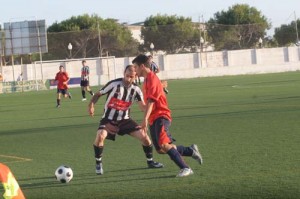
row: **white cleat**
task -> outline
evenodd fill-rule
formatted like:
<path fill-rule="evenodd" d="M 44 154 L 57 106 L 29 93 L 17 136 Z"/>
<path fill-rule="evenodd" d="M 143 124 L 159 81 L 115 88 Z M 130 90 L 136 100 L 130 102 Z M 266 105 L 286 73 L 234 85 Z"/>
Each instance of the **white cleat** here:
<path fill-rule="evenodd" d="M 99 175 L 103 175 L 104 172 L 102 167 L 102 163 L 98 163 L 100 164 L 96 164 L 96 174 Z"/>
<path fill-rule="evenodd" d="M 185 169 L 181 169 L 179 173 L 178 173 L 176 177 L 185 177 L 193 174 L 193 172 L 191 168 L 183 168 Z"/>
<path fill-rule="evenodd" d="M 200 153 L 196 144 L 192 144 L 194 145 L 191 145 L 191 149 L 193 150 L 192 158 L 198 161 L 200 163 L 198 164 L 203 164 L 203 159 Z"/>
<path fill-rule="evenodd" d="M 84 98 L 83 97 L 82 101 L 86 101 L 88 99 Z"/>

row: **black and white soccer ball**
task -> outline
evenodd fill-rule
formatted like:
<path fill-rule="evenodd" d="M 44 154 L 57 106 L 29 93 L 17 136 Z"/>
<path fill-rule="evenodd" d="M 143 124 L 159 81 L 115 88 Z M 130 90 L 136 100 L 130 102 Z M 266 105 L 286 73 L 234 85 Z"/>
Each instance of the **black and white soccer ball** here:
<path fill-rule="evenodd" d="M 56 169 L 55 174 L 57 180 L 62 183 L 68 183 L 72 180 L 73 176 L 73 172 L 71 168 L 67 166 L 63 165 L 61 166 L 60 166 Z"/>

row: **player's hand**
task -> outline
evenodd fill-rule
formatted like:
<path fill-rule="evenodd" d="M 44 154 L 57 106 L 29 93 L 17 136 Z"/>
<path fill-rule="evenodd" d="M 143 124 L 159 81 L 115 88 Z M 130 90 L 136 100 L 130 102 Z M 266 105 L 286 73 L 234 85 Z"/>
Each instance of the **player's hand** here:
<path fill-rule="evenodd" d="M 92 118 L 94 115 L 94 107 L 93 106 L 89 106 L 88 109 L 89 114 Z"/>
<path fill-rule="evenodd" d="M 141 124 L 141 127 L 146 133 L 148 129 L 148 123 L 147 119 L 144 119 Z"/>

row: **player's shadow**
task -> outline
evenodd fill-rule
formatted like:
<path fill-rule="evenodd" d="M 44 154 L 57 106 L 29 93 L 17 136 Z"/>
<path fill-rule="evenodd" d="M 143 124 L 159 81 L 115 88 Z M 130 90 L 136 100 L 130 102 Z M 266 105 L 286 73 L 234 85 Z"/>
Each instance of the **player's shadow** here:
<path fill-rule="evenodd" d="M 170 175 L 169 172 L 163 169 L 150 169 L 154 172 L 145 173 L 141 173 L 137 171 L 143 171 L 148 169 L 144 167 L 139 167 L 137 168 L 133 168 L 107 171 L 104 175 L 97 175 L 93 172 L 87 173 L 80 173 L 74 176 L 71 182 L 66 184 L 60 183 L 56 180 L 54 176 L 48 176 L 32 178 L 18 179 L 19 185 L 23 190 L 36 189 L 51 187 L 77 186 L 99 183 L 113 183 L 120 182 L 137 181 L 152 180 L 174 178 L 174 175 Z M 164 173 L 169 173 L 165 176 Z"/>
<path fill-rule="evenodd" d="M 43 177 L 21 179 L 18 179 L 18 182 L 20 186 L 23 190 L 32 189 L 36 189 L 48 187 L 61 187 L 61 184 L 57 182 L 54 176 L 47 176 Z M 37 181 L 39 182 L 34 182 Z"/>

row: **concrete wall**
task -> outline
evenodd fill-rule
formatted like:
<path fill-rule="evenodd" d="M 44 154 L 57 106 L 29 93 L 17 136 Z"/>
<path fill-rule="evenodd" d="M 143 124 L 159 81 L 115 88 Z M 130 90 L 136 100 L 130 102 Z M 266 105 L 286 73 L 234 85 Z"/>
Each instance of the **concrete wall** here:
<path fill-rule="evenodd" d="M 176 79 L 202 77 L 231 75 L 252 74 L 271 73 L 293 71 L 300 70 L 300 47 L 290 47 L 288 48 L 275 48 L 255 49 L 211 52 L 181 54 L 159 55 L 154 56 L 154 61 L 161 67 L 161 72 L 158 74 L 161 79 Z M 1 69 L 3 77 L 3 81 L 16 81 L 20 73 L 23 72 L 23 79 L 28 80 L 53 79 L 58 71 L 59 65 L 64 65 L 70 77 L 80 77 L 81 60 L 59 60 L 57 61 L 30 64 L 26 65 L 4 66 Z M 91 71 L 90 82 L 91 86 L 99 85 L 103 85 L 108 81 L 123 76 L 123 71 L 126 65 L 130 64 L 134 57 L 117 58 L 109 57 L 108 59 L 92 58 L 86 59 Z"/>

